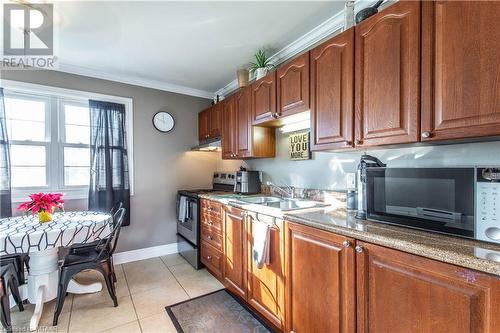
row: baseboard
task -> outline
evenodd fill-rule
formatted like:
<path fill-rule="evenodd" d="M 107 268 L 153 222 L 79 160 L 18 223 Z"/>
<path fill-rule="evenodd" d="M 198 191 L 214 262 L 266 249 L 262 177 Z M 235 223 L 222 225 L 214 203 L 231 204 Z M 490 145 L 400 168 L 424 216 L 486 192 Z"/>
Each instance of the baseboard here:
<path fill-rule="evenodd" d="M 140 249 L 115 253 L 113 257 L 114 264 L 121 264 L 136 261 L 177 253 L 178 253 L 177 247 L 177 243 L 168 244 Z"/>

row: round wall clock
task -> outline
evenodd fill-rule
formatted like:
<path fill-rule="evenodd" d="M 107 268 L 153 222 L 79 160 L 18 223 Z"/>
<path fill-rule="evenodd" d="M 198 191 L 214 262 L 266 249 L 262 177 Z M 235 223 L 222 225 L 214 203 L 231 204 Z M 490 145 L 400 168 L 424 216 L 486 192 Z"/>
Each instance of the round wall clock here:
<path fill-rule="evenodd" d="M 158 111 L 153 117 L 153 124 L 156 129 L 161 132 L 167 132 L 171 131 L 174 127 L 175 123 L 174 119 L 171 114 L 165 111 Z"/>

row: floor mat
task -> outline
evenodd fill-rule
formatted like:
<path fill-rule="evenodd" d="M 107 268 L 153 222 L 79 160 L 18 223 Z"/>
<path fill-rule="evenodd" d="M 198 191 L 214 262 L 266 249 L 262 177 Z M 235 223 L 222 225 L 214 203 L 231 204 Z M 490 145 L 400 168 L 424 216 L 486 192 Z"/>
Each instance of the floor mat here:
<path fill-rule="evenodd" d="M 166 307 L 167 312 L 171 318 L 178 332 L 187 333 L 197 333 L 201 332 L 220 333 L 226 332 L 245 333 L 262 333 L 271 331 L 250 309 L 241 303 L 227 291 L 224 289 Z"/>

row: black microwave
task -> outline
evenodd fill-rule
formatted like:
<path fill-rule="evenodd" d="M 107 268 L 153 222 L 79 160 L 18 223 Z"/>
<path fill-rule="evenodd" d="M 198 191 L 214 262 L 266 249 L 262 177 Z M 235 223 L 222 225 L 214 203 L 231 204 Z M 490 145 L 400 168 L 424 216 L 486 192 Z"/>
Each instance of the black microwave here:
<path fill-rule="evenodd" d="M 367 219 L 387 223 L 486 241 L 500 243 L 500 167 L 439 168 L 395 168 L 376 167 L 366 169 L 366 187 Z"/>

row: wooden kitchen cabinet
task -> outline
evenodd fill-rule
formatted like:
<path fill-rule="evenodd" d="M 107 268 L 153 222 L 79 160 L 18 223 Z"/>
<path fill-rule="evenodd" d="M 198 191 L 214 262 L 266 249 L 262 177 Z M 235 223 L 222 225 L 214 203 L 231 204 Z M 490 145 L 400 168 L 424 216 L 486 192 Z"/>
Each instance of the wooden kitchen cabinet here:
<path fill-rule="evenodd" d="M 284 252 L 285 248 L 284 237 L 285 233 L 283 220 L 260 215 L 258 219 L 262 222 L 270 224 L 274 224 L 270 231 L 270 262 L 259 269 L 253 260 L 253 244 L 254 234 L 253 224 L 258 218 L 250 214 L 248 217 L 248 247 L 247 245 L 248 279 L 247 302 L 263 316 L 268 321 L 281 331 L 284 331 L 284 318 L 285 306 L 284 299 L 285 295 L 284 282 Z"/>
<path fill-rule="evenodd" d="M 251 87 L 252 93 L 252 123 L 255 125 L 272 121 L 277 117 L 276 110 L 276 71 L 268 74 L 264 77 L 254 82 Z"/>
<path fill-rule="evenodd" d="M 224 223 L 223 251 L 224 255 L 223 264 L 223 282 L 226 288 L 242 298 L 246 300 L 247 268 L 246 270 L 247 260 L 246 251 L 247 247 L 245 211 L 229 206 L 225 206 Z"/>
<path fill-rule="evenodd" d="M 237 133 L 236 126 L 237 119 L 236 114 L 236 110 L 235 106 L 234 95 L 231 95 L 222 102 L 222 134 L 221 142 L 222 144 L 222 157 L 225 159 L 229 159 L 236 158 L 236 143 L 237 139 L 236 137 Z"/>
<path fill-rule="evenodd" d="M 279 117 L 286 116 L 309 110 L 309 52 L 307 52 L 280 66 L 276 71 L 277 91 L 277 112 Z"/>
<path fill-rule="evenodd" d="M 198 117 L 198 128 L 199 140 L 200 142 L 205 141 L 210 138 L 210 108 L 203 111 L 199 112 Z"/>
<path fill-rule="evenodd" d="M 355 28 L 355 113 L 356 120 L 355 145 L 359 147 L 416 142 L 419 141 L 420 108 L 420 31 L 421 3 L 417 1 L 401 1 L 394 4 L 359 24 Z"/>
<path fill-rule="evenodd" d="M 222 206 L 220 203 L 201 198 L 200 203 L 200 223 L 201 221 L 200 236 L 201 246 L 200 248 L 201 256 L 200 260 L 212 273 L 216 277 L 220 280 L 222 280 L 222 264 L 223 260 L 222 243 Z"/>
<path fill-rule="evenodd" d="M 310 51 L 311 78 L 310 82 L 311 104 L 311 150 L 329 150 L 354 147 L 354 27 L 327 41 Z"/>
<path fill-rule="evenodd" d="M 424 1 L 422 5 L 422 50 L 423 54 L 422 65 L 422 141 L 457 139 L 500 135 L 500 67 L 498 63 L 500 56 L 500 31 L 497 26 L 500 21 L 500 1 Z"/>
<path fill-rule="evenodd" d="M 382 333 L 389 332 L 429 332 L 438 333 L 461 332 L 497 332 L 500 325 L 500 279 L 490 275 L 375 245 L 358 241 L 356 249 L 357 275 L 357 314 L 358 332 Z"/>
<path fill-rule="evenodd" d="M 237 121 L 236 125 L 237 129 L 236 152 L 238 158 L 243 158 L 250 157 L 252 148 L 251 145 L 252 125 L 251 124 L 251 86 L 247 86 L 236 93 L 235 98 L 235 104 L 237 117 Z"/>
<path fill-rule="evenodd" d="M 210 110 L 210 118 L 209 125 L 210 123 L 209 130 L 211 139 L 212 138 L 219 137 L 221 136 L 222 118 L 222 105 L 220 102 L 214 105 L 213 105 L 211 109 Z"/>
<path fill-rule="evenodd" d="M 355 265 L 354 240 L 314 228 L 292 223 L 288 223 L 286 231 L 286 286 L 287 290 L 286 303 L 286 332 L 304 333 L 309 332 L 354 332 L 356 328 L 356 313 Z"/>

